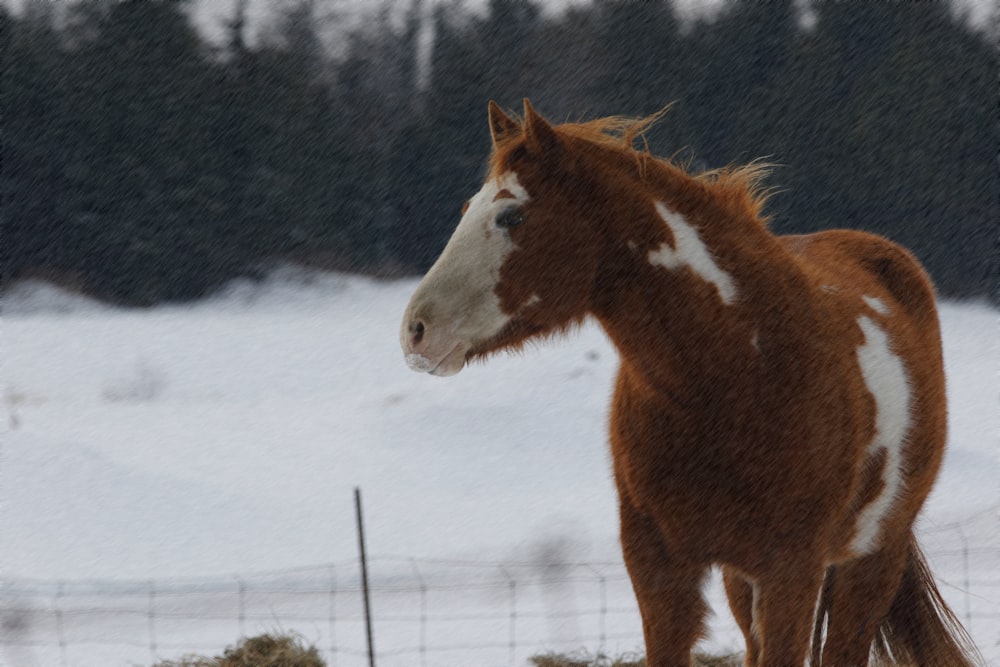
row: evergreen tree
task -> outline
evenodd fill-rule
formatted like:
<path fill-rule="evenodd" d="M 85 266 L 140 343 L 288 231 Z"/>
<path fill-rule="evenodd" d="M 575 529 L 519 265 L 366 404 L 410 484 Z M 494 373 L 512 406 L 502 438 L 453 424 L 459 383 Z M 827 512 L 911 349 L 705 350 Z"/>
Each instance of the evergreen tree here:
<path fill-rule="evenodd" d="M 665 155 L 690 146 L 698 169 L 765 156 L 781 165 L 772 181 L 782 189 L 769 206 L 777 233 L 852 226 L 884 234 L 917 252 L 945 295 L 1000 295 L 995 266 L 998 201 L 996 194 L 995 45 L 951 16 L 944 3 L 816 3 L 812 29 L 800 28 L 794 0 L 736 0 L 715 17 L 682 31 L 670 3 L 598 0 L 546 17 L 533 2 L 491 0 L 480 17 L 455 4 L 434 6 L 430 71 L 420 69 L 420 35 L 427 28 L 423 0 L 412 0 L 401 24 L 385 10 L 348 38 L 337 62 L 326 53 L 317 0 L 288 0 L 265 41 L 253 45 L 246 36 L 246 0 L 235 0 L 222 54 L 209 48 L 188 22 L 185 0 L 78 0 L 56 18 L 54 2 L 33 0 L 19 17 L 0 6 L 0 40 L 4 49 L 4 84 L 1 88 L 3 169 L 0 176 L 3 282 L 38 273 L 73 281 L 104 297 L 135 304 L 190 298 L 275 260 L 307 261 L 350 270 L 425 269 L 441 250 L 460 215 L 460 204 L 481 182 L 489 135 L 484 118 L 487 99 L 516 110 L 525 94 L 556 120 L 612 114 L 641 115 L 678 103 L 650 136 L 652 151 Z"/>
<path fill-rule="evenodd" d="M 396 143 L 398 192 L 407 193 L 398 206 L 402 216 L 400 247 L 407 249 L 406 261 L 420 268 L 426 268 L 442 248 L 458 219 L 460 202 L 473 193 L 483 177 L 484 159 L 490 141 L 485 119 L 486 101 L 493 99 L 506 106 L 519 105 L 526 89 L 520 74 L 530 53 L 527 49 L 539 15 L 533 4 L 512 0 L 495 0 L 489 3 L 489 13 L 484 19 L 472 19 L 440 6 L 435 9 L 435 37 L 432 56 L 432 72 L 426 97 L 428 103 L 420 122 L 408 128 Z"/>
<path fill-rule="evenodd" d="M 682 94 L 679 76 L 679 65 L 682 58 L 679 26 L 671 2 L 664 0 L 636 3 L 625 0 L 596 0 L 597 18 L 603 71 L 597 76 L 592 94 L 595 110 L 599 115 L 624 115 L 641 116 L 657 112 Z"/>
<path fill-rule="evenodd" d="M 882 234 L 912 249 L 927 267 L 944 294 L 984 294 L 990 291 L 989 260 L 992 220 L 997 220 L 996 199 L 991 194 L 990 157 L 997 144 L 990 106 L 992 72 L 996 72 L 996 52 L 968 28 L 956 23 L 942 3 L 819 4 L 815 32 L 801 41 L 796 60 L 786 78 L 784 107 L 790 113 L 782 147 L 778 151 L 784 192 L 780 198 L 787 214 L 776 220 L 777 231 L 807 232 L 825 228 L 854 227 Z"/>
<path fill-rule="evenodd" d="M 605 65 L 601 56 L 601 37 L 599 12 L 590 5 L 577 5 L 567 8 L 565 13 L 557 17 L 539 20 L 532 31 L 529 44 L 525 47 L 527 67 L 522 68 L 521 75 L 524 87 L 522 96 L 527 96 L 553 119 L 582 119 L 596 114 L 599 100 L 594 82 L 605 73 Z M 519 109 L 521 100 L 516 97 L 517 92 L 513 91 L 507 104 Z"/>
<path fill-rule="evenodd" d="M 845 157 L 843 181 L 850 177 L 847 204 L 851 224 L 861 227 L 876 226 L 881 232 L 912 250 L 924 263 L 945 293 L 986 294 L 989 289 L 987 263 L 976 261 L 996 238 L 998 217 L 994 166 L 997 144 L 995 108 L 989 101 L 997 69 L 997 56 L 969 36 L 968 31 L 952 21 L 946 6 L 936 3 L 899 4 L 893 17 L 894 30 L 884 58 L 859 78 L 850 109 L 852 124 L 844 137 Z"/>
<path fill-rule="evenodd" d="M 421 197 L 423 183 L 415 179 L 410 167 L 411 154 L 416 148 L 411 144 L 417 127 L 423 123 L 423 93 L 421 89 L 418 39 L 424 18 L 423 5 L 417 0 L 410 5 L 403 18 L 402 30 L 393 29 L 388 13 L 383 13 L 375 23 L 351 35 L 349 56 L 339 69 L 337 92 L 350 132 L 350 141 L 355 158 L 348 176 L 354 181 L 347 201 L 357 204 L 350 244 L 360 266 L 368 270 L 382 272 L 395 271 L 398 266 L 413 266 L 415 253 L 408 235 L 418 220 L 414 220 L 410 202 Z"/>
<path fill-rule="evenodd" d="M 781 139 L 789 124 L 788 110 L 783 90 L 787 83 L 788 68 L 796 42 L 796 14 L 792 0 L 779 0 L 763 3 L 756 0 L 739 0 L 726 6 L 725 10 L 710 23 L 701 23 L 693 29 L 690 47 L 678 55 L 685 63 L 682 105 L 678 111 L 692 130 L 687 140 L 699 146 L 698 158 L 714 166 L 746 161 L 767 155 L 778 159 Z"/>
<path fill-rule="evenodd" d="M 65 243 L 66 222 L 57 205 L 65 186 L 63 171 L 64 155 L 60 144 L 67 130 L 60 112 L 64 83 L 62 76 L 63 59 L 58 35 L 54 27 L 53 5 L 46 3 L 29 3 L 20 19 L 11 15 L 6 7 L 0 7 L 0 41 L 4 55 L 3 84 L 0 88 L 0 113 L 4 120 L 4 129 L 0 137 L 3 166 L 0 178 L 0 220 L 3 238 L 0 253 L 1 276 L 4 284 L 26 272 L 51 272 L 65 264 L 73 249 Z"/>
<path fill-rule="evenodd" d="M 78 49 L 71 74 L 72 86 L 66 100 L 66 114 L 80 123 L 68 145 L 67 188 L 61 203 L 78 249 L 76 266 L 99 292 L 141 304 L 197 296 L 240 263 L 239 258 L 230 254 L 218 227 L 215 206 L 222 184 L 212 178 L 205 162 L 211 159 L 213 139 L 205 110 L 214 82 L 198 37 L 188 23 L 181 2 L 162 0 L 149 2 L 129 1 L 114 4 L 100 21 L 96 38 Z"/>

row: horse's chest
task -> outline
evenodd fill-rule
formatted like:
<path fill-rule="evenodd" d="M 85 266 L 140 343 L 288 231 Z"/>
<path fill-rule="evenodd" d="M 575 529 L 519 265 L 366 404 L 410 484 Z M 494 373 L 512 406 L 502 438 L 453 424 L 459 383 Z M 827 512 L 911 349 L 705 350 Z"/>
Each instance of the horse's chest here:
<path fill-rule="evenodd" d="M 662 532 L 663 537 L 675 548 L 715 559 L 730 553 L 733 534 L 727 518 L 739 504 L 739 493 L 733 484 L 733 472 L 725 459 L 719 457 L 711 444 L 698 446 L 696 435 L 684 424 L 665 424 L 654 415 L 633 415 L 612 418 L 611 446 L 620 500 L 641 513 L 654 519 Z"/>
<path fill-rule="evenodd" d="M 706 420 L 678 416 L 652 406 L 641 406 L 641 399 L 619 397 L 613 409 L 611 423 L 611 446 L 619 487 L 636 507 L 648 509 L 670 507 L 674 514 L 685 514 L 726 502 L 734 476 L 735 463 L 731 437 L 724 425 L 711 423 Z"/>

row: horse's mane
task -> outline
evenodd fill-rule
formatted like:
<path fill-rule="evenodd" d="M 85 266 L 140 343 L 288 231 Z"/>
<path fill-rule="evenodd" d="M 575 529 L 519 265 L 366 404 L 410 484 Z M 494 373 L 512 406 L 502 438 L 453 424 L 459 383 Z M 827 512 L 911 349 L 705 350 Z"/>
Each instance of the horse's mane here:
<path fill-rule="evenodd" d="M 768 219 L 763 213 L 764 207 L 773 190 L 762 186 L 773 165 L 759 160 L 743 165 L 733 165 L 692 174 L 686 165 L 678 164 L 670 159 L 652 155 L 645 139 L 645 133 L 670 110 L 669 106 L 656 113 L 645 117 L 610 116 L 582 122 L 569 122 L 553 126 L 556 132 L 563 137 L 618 153 L 635 161 L 640 177 L 646 180 L 650 172 L 659 172 L 673 178 L 680 176 L 698 184 L 731 210 L 743 213 L 766 224 Z M 522 142 L 522 135 L 503 138 L 496 147 L 490 162 L 490 172 L 498 170 Z M 643 147 L 640 151 L 634 146 L 637 139 L 643 139 Z M 513 119 L 524 125 L 518 116 L 510 114 Z"/>

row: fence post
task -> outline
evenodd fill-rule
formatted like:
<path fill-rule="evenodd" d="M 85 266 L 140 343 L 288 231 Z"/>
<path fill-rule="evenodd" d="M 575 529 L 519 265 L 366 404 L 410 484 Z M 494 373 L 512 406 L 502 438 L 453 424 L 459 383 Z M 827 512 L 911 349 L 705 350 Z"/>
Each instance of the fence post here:
<path fill-rule="evenodd" d="M 363 595 L 365 615 L 369 661 L 369 667 L 375 667 L 375 660 L 369 589 L 367 567 L 360 488 L 355 486 L 354 491 L 360 558 Z"/>
<path fill-rule="evenodd" d="M 154 663 L 158 661 L 156 639 L 155 620 L 156 608 L 155 610 L 156 592 L 155 581 L 149 580 L 148 627 L 151 659 Z"/>
<path fill-rule="evenodd" d="M 337 586 L 336 567 L 333 563 L 329 565 L 330 574 L 330 589 L 329 612 L 330 636 L 330 667 L 335 667 L 336 661 L 337 648 L 335 638 L 335 624 L 336 608 L 335 599 Z"/>
<path fill-rule="evenodd" d="M 426 643 L 427 631 L 427 586 L 417 565 L 415 558 L 410 558 L 411 565 L 418 582 L 420 593 L 420 643 L 419 648 L 421 656 L 421 663 L 422 667 L 426 667 L 427 647 Z"/>
<path fill-rule="evenodd" d="M 516 581 L 507 571 L 502 565 L 498 567 L 508 582 L 508 588 L 510 595 L 509 634 L 509 655 L 511 667 L 515 667 L 516 663 L 516 623 L 517 619 L 516 600 Z"/>
<path fill-rule="evenodd" d="M 246 630 L 245 626 L 246 616 L 246 602 L 245 598 L 246 590 L 246 586 L 240 575 L 233 575 L 237 583 L 238 605 L 238 633 L 240 638 L 246 637 Z"/>
<path fill-rule="evenodd" d="M 599 613 L 599 647 L 598 652 L 603 653 L 606 642 L 606 627 L 607 603 L 606 578 L 604 574 L 596 569 L 593 565 L 585 564 L 598 578 L 600 586 L 600 595 L 601 605 Z"/>
<path fill-rule="evenodd" d="M 64 592 L 65 581 L 58 581 L 56 595 L 54 601 L 57 636 L 60 650 L 60 664 L 64 667 L 68 666 L 67 645 L 63 624 L 63 614 L 61 602 Z"/>

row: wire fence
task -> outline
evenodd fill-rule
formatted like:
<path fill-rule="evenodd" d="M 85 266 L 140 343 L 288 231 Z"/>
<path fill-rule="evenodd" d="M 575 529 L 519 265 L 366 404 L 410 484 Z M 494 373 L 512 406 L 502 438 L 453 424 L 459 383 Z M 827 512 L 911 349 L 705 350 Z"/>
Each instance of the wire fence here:
<path fill-rule="evenodd" d="M 141 582 L 9 580 L 0 593 L 1 647 L 18 650 L 24 663 L 51 665 L 112 664 L 100 660 L 150 664 L 181 653 L 220 651 L 240 637 L 266 632 L 293 630 L 319 649 L 329 665 L 359 665 L 366 654 L 358 560 L 219 579 L 176 579 Z M 635 651 L 641 643 L 641 630 L 628 579 L 620 563 L 559 564 L 470 562 L 383 556 L 369 559 L 378 664 L 516 664 L 532 653 L 561 648 L 624 646 Z"/>
<path fill-rule="evenodd" d="M 163 579 L 143 582 L 7 580 L 0 589 L 0 657 L 13 666 L 149 665 L 188 653 L 217 654 L 240 638 L 266 632 L 295 632 L 318 649 L 330 666 L 365 665 L 367 656 L 358 560 L 325 565 L 219 578 Z M 465 561 L 382 556 L 369 559 L 377 664 L 382 665 L 522 665 L 535 653 L 583 650 L 613 654 L 641 651 L 641 625 L 628 577 L 621 562 L 568 563 L 557 559 L 526 562 Z M 1000 597 L 1000 548 L 970 544 L 961 526 L 949 525 L 929 530 L 935 548 L 927 550 L 946 598 L 986 653 L 1000 659 Z M 716 645 L 738 650 L 743 640 L 726 613 L 720 591 L 708 592 L 715 614 L 709 625 Z"/>

